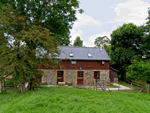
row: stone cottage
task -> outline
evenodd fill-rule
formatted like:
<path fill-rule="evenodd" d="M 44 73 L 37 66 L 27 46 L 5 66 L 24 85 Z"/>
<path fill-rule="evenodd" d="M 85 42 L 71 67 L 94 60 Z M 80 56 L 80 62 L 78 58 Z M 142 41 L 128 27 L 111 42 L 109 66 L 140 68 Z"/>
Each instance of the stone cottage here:
<path fill-rule="evenodd" d="M 60 67 L 55 69 L 49 68 L 42 66 L 41 70 L 45 73 L 44 74 L 41 78 L 40 80 L 41 82 L 44 81 L 48 83 L 50 85 L 55 85 L 59 83 L 57 82 L 70 82 L 74 84 L 75 85 L 84 85 L 82 84 L 88 85 L 95 79 L 102 79 L 106 77 L 106 79 L 109 79 L 109 64 L 110 58 L 104 48 L 100 48 L 84 47 L 76 47 L 60 46 L 62 47 L 57 47 L 59 48 L 61 52 L 59 56 L 55 58 L 61 59 L 64 61 L 62 61 L 61 65 L 65 67 L 61 68 Z M 64 60 L 62 59 L 66 59 L 66 58 L 69 60 Z"/>

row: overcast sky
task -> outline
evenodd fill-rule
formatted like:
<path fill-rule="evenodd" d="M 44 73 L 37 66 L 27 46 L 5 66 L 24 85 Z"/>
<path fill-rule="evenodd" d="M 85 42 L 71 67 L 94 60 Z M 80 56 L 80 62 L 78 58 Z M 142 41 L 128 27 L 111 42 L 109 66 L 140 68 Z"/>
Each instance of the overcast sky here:
<path fill-rule="evenodd" d="M 80 36 L 83 41 L 83 45 L 84 45 L 87 47 L 94 47 L 94 43 L 95 39 L 99 36 L 107 36 L 111 39 L 110 35 L 112 32 L 114 30 L 121 26 L 125 23 L 129 23 L 131 22 L 135 24 L 136 25 L 141 25 L 145 23 L 148 15 L 148 7 L 150 7 L 150 0 L 79 0 L 80 2 L 80 9 L 81 7 L 84 11 L 84 13 L 82 14 L 77 13 L 77 18 L 78 20 L 74 23 L 73 28 L 71 31 L 71 37 L 72 45 L 77 36 Z"/>

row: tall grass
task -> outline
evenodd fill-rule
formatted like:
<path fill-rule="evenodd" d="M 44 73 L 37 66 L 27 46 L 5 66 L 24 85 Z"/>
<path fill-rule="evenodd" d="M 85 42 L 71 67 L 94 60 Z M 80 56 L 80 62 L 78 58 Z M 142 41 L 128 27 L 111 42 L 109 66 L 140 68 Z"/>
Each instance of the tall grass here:
<path fill-rule="evenodd" d="M 85 89 L 69 88 L 60 86 L 60 87 L 41 88 L 35 91 L 28 91 L 27 93 L 20 95 L 22 94 L 0 94 L 0 113 L 69 113 L 120 113 L 138 113 L 136 112 L 143 113 L 141 112 L 149 113 L 150 109 L 150 95 L 141 93 L 137 93 L 117 92 L 103 92 Z"/>

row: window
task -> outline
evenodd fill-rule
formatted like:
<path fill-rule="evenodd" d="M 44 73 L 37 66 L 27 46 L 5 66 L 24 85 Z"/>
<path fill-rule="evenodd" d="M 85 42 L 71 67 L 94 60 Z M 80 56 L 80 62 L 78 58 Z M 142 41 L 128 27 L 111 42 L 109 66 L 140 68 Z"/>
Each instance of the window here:
<path fill-rule="evenodd" d="M 76 64 L 76 61 L 71 61 L 71 64 Z"/>
<path fill-rule="evenodd" d="M 100 79 L 100 71 L 94 71 L 94 79 Z"/>
<path fill-rule="evenodd" d="M 88 52 L 88 57 L 92 58 L 91 57 L 93 56 L 89 53 Z"/>
<path fill-rule="evenodd" d="M 70 53 L 70 57 L 73 57 L 73 53 Z"/>
<path fill-rule="evenodd" d="M 62 77 L 63 75 L 63 71 L 58 71 L 58 77 Z"/>
<path fill-rule="evenodd" d="M 83 77 L 83 71 L 78 71 L 78 77 Z"/>

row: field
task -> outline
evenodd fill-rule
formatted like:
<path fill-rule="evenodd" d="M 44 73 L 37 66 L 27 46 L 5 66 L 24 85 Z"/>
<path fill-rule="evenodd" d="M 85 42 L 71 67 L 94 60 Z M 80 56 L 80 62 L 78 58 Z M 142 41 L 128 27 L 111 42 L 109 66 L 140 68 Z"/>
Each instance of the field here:
<path fill-rule="evenodd" d="M 52 87 L 46 88 L 48 87 L 42 87 L 35 91 L 28 91 L 27 93 L 20 95 L 22 94 L 8 93 L 4 94 L 0 94 L 0 113 L 145 113 L 143 112 L 148 113 L 150 112 L 150 96 L 149 94 L 139 93 L 129 93 L 121 91 L 119 92 L 103 92 L 86 89 L 69 88 L 67 87 L 60 86 L 58 87 Z"/>

